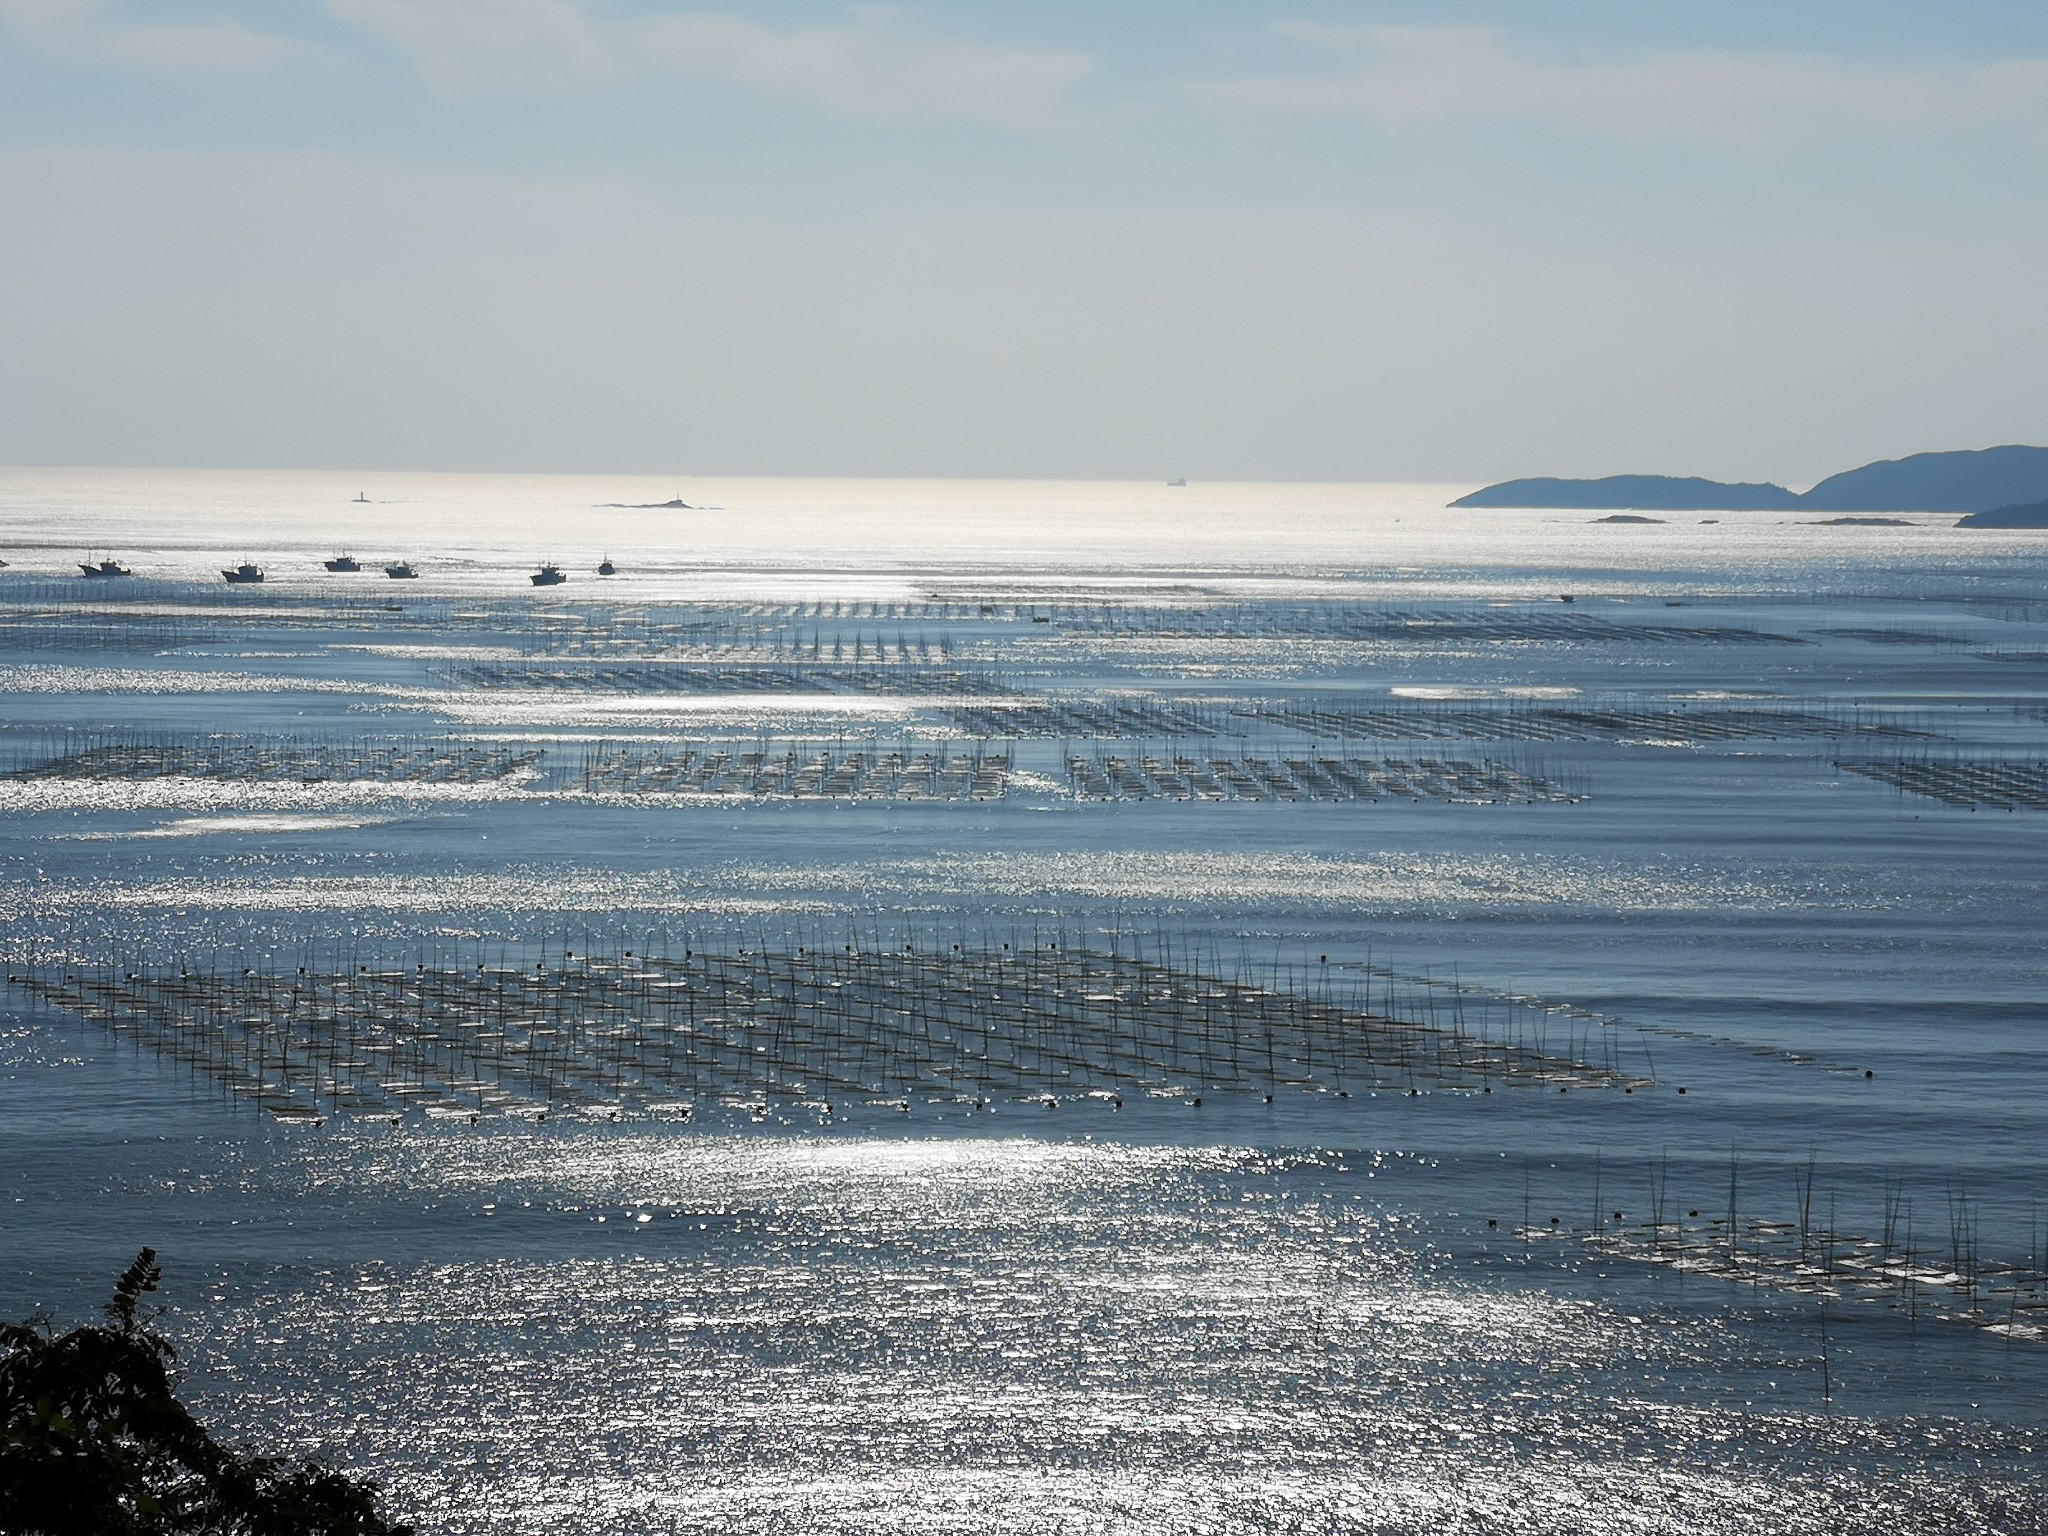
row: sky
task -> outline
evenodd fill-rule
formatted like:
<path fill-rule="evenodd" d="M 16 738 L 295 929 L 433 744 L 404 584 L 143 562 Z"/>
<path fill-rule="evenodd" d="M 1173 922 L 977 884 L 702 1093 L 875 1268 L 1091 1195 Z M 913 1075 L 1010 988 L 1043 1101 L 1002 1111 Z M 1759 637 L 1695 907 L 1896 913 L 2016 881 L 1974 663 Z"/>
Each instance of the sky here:
<path fill-rule="evenodd" d="M 2048 7 L 2039 0 L 1391 3 L 1126 0 L 702 6 L 661 0 L 0 0 L 0 464 L 597 472 L 1481 481 L 1519 474 L 1677 473 L 1801 484 L 1878 456 L 2048 438 Z"/>

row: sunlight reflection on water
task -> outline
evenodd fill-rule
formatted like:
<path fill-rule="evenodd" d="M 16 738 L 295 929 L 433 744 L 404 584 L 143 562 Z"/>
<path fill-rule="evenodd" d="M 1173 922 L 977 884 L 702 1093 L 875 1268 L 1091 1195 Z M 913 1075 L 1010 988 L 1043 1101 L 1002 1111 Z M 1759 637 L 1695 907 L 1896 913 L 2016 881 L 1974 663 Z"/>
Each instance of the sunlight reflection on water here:
<path fill-rule="evenodd" d="M 1771 1397 L 1787 1362 L 1705 1315 L 1644 1315 L 1461 1268 L 1410 1222 L 1361 1197 L 1371 1155 L 963 1140 L 673 1138 L 640 1135 L 596 1141 L 366 1141 L 347 1175 L 372 1187 L 443 1190 L 466 1228 L 500 1223 L 526 1257 L 336 1261 L 335 1285 L 270 1270 L 247 1279 L 243 1304 L 205 1319 L 205 1383 L 238 1417 L 384 1470 L 400 1499 L 448 1530 L 1195 1531 L 1819 1532 L 1843 1527 L 1963 1532 L 2004 1494 L 2027 1498 L 2025 1433 L 1987 1432 L 1972 1446 L 1946 1443 L 1940 1422 L 1833 1417 Z M 344 1424 L 305 1409 L 336 1371 L 355 1410 Z M 1870 1468 L 1867 1479 L 1836 1475 L 1844 1455 Z M 1708 1360 L 1726 1375 L 1720 1387 L 1693 1379 Z"/>

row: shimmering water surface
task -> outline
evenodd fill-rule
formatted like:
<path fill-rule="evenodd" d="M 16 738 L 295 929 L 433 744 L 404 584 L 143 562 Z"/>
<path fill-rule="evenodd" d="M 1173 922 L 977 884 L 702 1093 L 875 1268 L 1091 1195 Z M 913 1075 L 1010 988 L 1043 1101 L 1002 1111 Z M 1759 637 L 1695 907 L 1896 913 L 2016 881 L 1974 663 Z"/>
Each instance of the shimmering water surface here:
<path fill-rule="evenodd" d="M 361 967 L 571 967 L 563 953 L 982 953 L 1104 950 L 1311 1000 L 1348 998 L 1462 1040 L 1501 1037 L 1614 1070 L 1606 1089 L 1515 1076 L 1482 1093 L 1328 1069 L 1282 1084 L 1176 1060 L 1141 1091 L 827 1092 L 764 1075 L 760 1095 L 596 1089 L 543 1106 L 409 1086 L 375 1113 L 288 1059 L 244 1081 L 17 984 L 0 995 L 0 1308 L 82 1316 L 143 1242 L 165 1254 L 167 1317 L 200 1401 L 232 1433 L 366 1469 L 429 1531 L 2048 1531 L 2048 1152 L 2039 894 L 2048 862 L 2048 541 L 1924 519 L 1848 528 L 1771 512 L 1601 525 L 1591 513 L 1446 511 L 1460 487 L 1060 485 L 2 471 L 0 485 L 0 927 L 11 975 L 342 975 Z M 246 557 L 269 568 L 262 587 L 228 589 L 217 571 Z M 117 556 L 133 578 L 84 582 L 86 555 Z M 551 558 L 571 580 L 536 590 L 526 575 Z"/>

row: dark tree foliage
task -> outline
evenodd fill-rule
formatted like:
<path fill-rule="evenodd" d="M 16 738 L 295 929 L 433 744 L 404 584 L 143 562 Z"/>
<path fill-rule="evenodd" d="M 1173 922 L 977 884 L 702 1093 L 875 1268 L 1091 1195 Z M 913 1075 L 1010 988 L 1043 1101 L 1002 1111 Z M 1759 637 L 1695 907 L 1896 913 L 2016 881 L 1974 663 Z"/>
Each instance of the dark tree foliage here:
<path fill-rule="evenodd" d="M 238 1453 L 220 1445 L 176 1398 L 172 1386 L 173 1349 L 138 1315 L 142 1297 L 156 1288 L 161 1275 L 153 1250 L 145 1248 L 121 1277 L 106 1308 L 110 1321 L 55 1334 L 45 1320 L 0 1327 L 0 1530 L 27 1536 L 411 1536 L 410 1528 L 387 1521 L 375 1510 L 375 1487 L 314 1464 Z"/>

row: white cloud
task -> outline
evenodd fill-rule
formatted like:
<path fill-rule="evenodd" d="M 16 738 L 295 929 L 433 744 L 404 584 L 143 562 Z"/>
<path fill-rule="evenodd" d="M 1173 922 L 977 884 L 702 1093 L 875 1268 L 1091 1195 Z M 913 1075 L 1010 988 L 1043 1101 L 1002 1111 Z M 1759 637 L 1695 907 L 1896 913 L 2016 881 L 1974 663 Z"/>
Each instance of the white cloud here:
<path fill-rule="evenodd" d="M 1278 25 L 1279 35 L 1314 52 L 1318 67 L 1298 72 L 1241 77 L 1205 87 L 1212 99 L 1273 112 L 1360 117 L 1393 128 L 1477 118 L 1540 119 L 1615 138 L 1761 147 L 1798 133 L 1940 128 L 2015 123 L 2048 127 L 2048 59 L 2020 58 L 1989 62 L 1934 60 L 1898 63 L 1810 53 L 1685 49 L 1593 56 L 1539 56 L 1514 50 L 1499 30 L 1482 26 L 1338 26 L 1300 22 Z"/>
<path fill-rule="evenodd" d="M 570 0 L 329 0 L 328 9 L 336 19 L 371 33 L 410 58 L 432 89 L 452 94 L 504 91 L 546 91 L 583 88 L 604 76 L 613 65 L 606 42 L 585 12 Z"/>
<path fill-rule="evenodd" d="M 331 15 L 374 35 L 412 59 L 430 88 L 447 93 L 573 91 L 624 78 L 721 83 L 854 118 L 979 121 L 1022 128 L 1051 119 L 1095 62 L 1085 53 L 934 35 L 889 6 L 854 7 L 844 22 L 780 30 L 740 15 L 723 12 L 682 12 L 632 17 L 611 15 L 575 0 L 327 0 Z"/>
<path fill-rule="evenodd" d="M 165 73 L 238 73 L 265 68 L 306 47 L 296 40 L 247 28 L 235 22 L 126 24 L 107 18 L 102 0 L 0 0 L 0 16 L 47 50 L 130 68 Z"/>
<path fill-rule="evenodd" d="M 676 14 L 647 20 L 635 40 L 647 64 L 694 78 L 725 80 L 859 118 L 934 118 L 1029 126 L 1048 121 L 1095 64 L 1085 53 L 932 36 L 918 31 L 892 7 L 859 7 L 845 24 L 777 31 L 740 16 L 721 13 Z"/>
<path fill-rule="evenodd" d="M 0 0 L 0 16 L 21 29 L 33 33 L 50 33 L 88 21 L 99 8 L 102 0 Z"/>
<path fill-rule="evenodd" d="M 97 52 L 131 67 L 163 72 L 240 72 L 264 69 L 303 49 L 303 43 L 226 22 L 215 24 L 181 25 L 153 25 L 106 29 L 97 35 Z"/>

